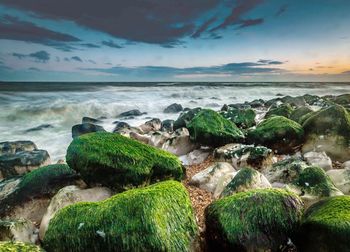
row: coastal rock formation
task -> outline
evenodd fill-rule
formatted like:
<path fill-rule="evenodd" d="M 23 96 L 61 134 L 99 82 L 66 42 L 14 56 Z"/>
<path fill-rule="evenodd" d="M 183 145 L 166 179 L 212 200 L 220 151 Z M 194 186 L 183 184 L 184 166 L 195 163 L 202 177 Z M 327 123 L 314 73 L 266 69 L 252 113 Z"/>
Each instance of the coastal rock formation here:
<path fill-rule="evenodd" d="M 201 108 L 193 108 L 195 109 L 191 109 L 183 113 L 179 116 L 177 120 L 175 120 L 174 125 L 174 130 L 179 129 L 177 128 L 187 127 L 187 124 L 197 115 L 200 110 L 201 112 Z"/>
<path fill-rule="evenodd" d="M 257 125 L 256 129 L 252 130 L 248 132 L 248 141 L 251 143 L 260 144 L 264 146 L 268 147 L 272 149 L 276 152 L 281 154 L 288 153 L 292 153 L 303 143 L 303 139 L 304 133 L 303 128 L 297 123 L 285 117 L 281 116 L 274 116 L 265 120 Z"/>
<path fill-rule="evenodd" d="M 122 113 L 117 116 L 120 117 L 127 117 L 140 116 L 148 113 L 142 112 L 141 111 L 137 109 L 132 109 L 134 110 L 130 110 Z"/>
<path fill-rule="evenodd" d="M 165 108 L 163 112 L 166 113 L 177 113 L 183 110 L 183 108 L 181 104 L 174 103 Z"/>
<path fill-rule="evenodd" d="M 38 240 L 38 234 L 37 229 L 31 221 L 23 219 L 18 219 L 20 220 L 0 220 L 0 241 L 11 241 L 15 242 L 36 243 Z M 0 247 L 0 251 L 4 251 L 2 250 L 1 249 L 1 245 Z"/>
<path fill-rule="evenodd" d="M 212 110 L 207 109 L 203 109 L 187 124 L 192 140 L 203 145 L 213 146 L 215 147 L 234 142 L 240 142 L 244 140 L 244 135 L 242 132 L 235 124 L 228 120 L 218 113 Z"/>
<path fill-rule="evenodd" d="M 313 112 L 313 110 L 308 106 L 302 106 L 304 107 L 300 107 L 292 111 L 292 112 L 289 117 L 292 120 L 300 124 L 304 123 L 303 122 L 303 118 L 306 119 L 305 115 L 307 115 Z"/>
<path fill-rule="evenodd" d="M 287 118 L 289 118 L 293 111 L 293 109 L 291 105 L 287 103 L 276 107 L 271 108 L 266 114 L 265 117 L 265 119 L 269 118 L 273 116 L 283 116 Z"/>
<path fill-rule="evenodd" d="M 68 148 L 66 158 L 67 164 L 73 169 L 80 173 L 84 181 L 91 185 L 98 184 L 120 191 L 133 187 L 142 186 L 161 180 L 172 178 L 179 180 L 183 177 L 183 168 L 179 159 L 174 155 L 151 146 L 148 146 L 135 140 L 127 138 L 118 134 L 98 132 L 82 136 L 74 139 Z"/>
<path fill-rule="evenodd" d="M 234 123 L 240 128 L 249 128 L 255 125 L 255 120 L 256 114 L 254 110 L 250 109 L 239 109 L 232 107 L 227 107 L 229 108 L 225 111 L 221 111 L 220 113 L 224 118 L 228 119 Z"/>
<path fill-rule="evenodd" d="M 38 149 L 34 142 L 30 141 L 10 141 L 12 142 L 7 141 L 5 142 L 1 142 L 0 145 L 0 155 L 9 154 L 14 154 L 17 152 L 26 151 L 30 152 L 29 151 L 37 150 Z"/>
<path fill-rule="evenodd" d="M 101 126 L 90 123 L 84 123 L 82 124 L 78 124 L 73 126 L 72 129 L 72 138 L 75 138 L 80 136 L 84 134 L 95 132 L 105 132 L 105 129 Z"/>
<path fill-rule="evenodd" d="M 133 189 L 116 195 L 104 201 L 96 203 L 80 203 L 69 206 L 61 210 L 51 221 L 43 242 L 45 248 L 49 251 L 73 251 L 77 252 L 94 251 L 126 251 L 130 250 L 137 251 L 145 250 L 154 251 L 188 251 L 197 235 L 197 228 L 190 200 L 187 191 L 181 183 L 174 181 L 165 181 L 143 188 Z"/>
<path fill-rule="evenodd" d="M 194 165 L 199 164 L 203 162 L 207 159 L 210 154 L 211 153 L 207 150 L 209 149 L 197 149 L 187 154 L 179 157 L 183 164 L 188 166 L 190 165 Z"/>
<path fill-rule="evenodd" d="M 82 120 L 82 124 L 88 123 L 93 124 L 98 124 L 102 122 L 101 120 L 90 117 L 83 117 Z"/>
<path fill-rule="evenodd" d="M 343 169 L 333 169 L 326 172 L 326 173 L 329 177 L 335 186 L 343 193 L 347 195 L 350 195 L 350 168 L 347 168 Z"/>
<path fill-rule="evenodd" d="M 263 175 L 259 172 L 251 168 L 247 167 L 240 169 L 236 175 L 233 178 L 226 186 L 222 192 L 220 196 L 221 197 L 225 197 L 239 192 L 243 192 L 248 191 L 254 189 L 258 189 L 271 188 L 271 185 L 264 175 Z"/>
<path fill-rule="evenodd" d="M 170 133 L 173 132 L 174 128 L 174 122 L 176 121 L 168 119 L 163 121 L 162 122 L 161 131 L 168 132 Z"/>
<path fill-rule="evenodd" d="M 209 205 L 206 210 L 206 234 L 208 247 L 216 251 L 276 251 L 287 244 L 289 238 L 296 230 L 299 224 L 302 214 L 303 208 L 303 204 L 300 198 L 295 194 L 279 189 L 259 189 L 235 194 L 218 200 Z"/>
<path fill-rule="evenodd" d="M 146 134 L 152 131 L 159 131 L 161 128 L 162 124 L 161 120 L 157 118 L 150 119 L 152 120 L 147 121 L 139 127 L 143 132 L 144 133 Z"/>
<path fill-rule="evenodd" d="M 313 166 L 317 166 L 327 171 L 332 169 L 332 160 L 327 156 L 325 152 L 316 152 L 313 151 L 305 153 L 304 152 L 303 156 L 307 163 Z"/>

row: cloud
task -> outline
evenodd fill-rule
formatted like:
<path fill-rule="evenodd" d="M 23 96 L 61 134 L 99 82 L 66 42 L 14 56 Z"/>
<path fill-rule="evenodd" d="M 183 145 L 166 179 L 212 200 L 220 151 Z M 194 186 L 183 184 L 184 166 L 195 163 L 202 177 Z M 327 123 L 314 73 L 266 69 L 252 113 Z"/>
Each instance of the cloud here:
<path fill-rule="evenodd" d="M 43 50 L 42 51 L 38 51 L 33 53 L 27 54 L 16 53 L 12 53 L 13 58 L 14 57 L 17 57 L 18 59 L 31 58 L 32 58 L 39 62 L 46 62 L 50 60 L 50 54 L 47 52 Z"/>
<path fill-rule="evenodd" d="M 72 58 L 71 56 L 71 60 L 77 61 L 78 62 L 82 62 L 82 59 L 81 58 L 77 56 L 73 56 Z"/>
<path fill-rule="evenodd" d="M 116 43 L 110 40 L 108 41 L 102 41 L 101 44 L 112 48 L 119 48 L 117 49 L 123 48 L 123 47 Z"/>
<path fill-rule="evenodd" d="M 275 16 L 280 16 L 287 11 L 288 8 L 288 4 L 285 4 L 281 6 L 280 7 L 276 13 Z"/>
<path fill-rule="evenodd" d="M 31 67 L 27 69 L 31 71 L 35 71 L 39 72 L 41 70 L 39 69 L 34 67 Z"/>
<path fill-rule="evenodd" d="M 100 48 L 100 46 L 95 44 L 89 43 L 84 43 L 79 45 L 81 45 L 81 46 L 89 48 Z"/>
<path fill-rule="evenodd" d="M 90 60 L 87 61 L 91 63 L 93 64 L 97 64 L 96 63 L 95 61 L 90 59 Z"/>
<path fill-rule="evenodd" d="M 340 74 L 349 75 L 350 75 L 350 69 L 349 71 L 345 71 Z"/>
<path fill-rule="evenodd" d="M 0 18 L 0 39 L 5 39 L 23 41 L 41 44 L 54 47 L 60 50 L 66 51 L 72 49 L 67 45 L 64 44 L 67 42 L 75 42 L 80 40 L 73 36 L 66 34 L 49 30 L 45 28 L 37 26 L 36 24 L 20 20 L 16 17 L 5 15 Z"/>
<path fill-rule="evenodd" d="M 265 21 L 264 20 L 263 18 L 259 18 L 257 19 L 253 19 L 243 20 L 241 21 L 241 25 L 239 25 L 238 29 L 246 28 L 247 27 L 261 24 Z"/>
<path fill-rule="evenodd" d="M 205 22 L 193 33 L 191 37 L 194 38 L 196 38 L 200 37 L 202 33 L 206 31 L 211 24 L 217 20 L 217 16 L 216 18 L 215 16 L 211 18 Z"/>
<path fill-rule="evenodd" d="M 264 65 L 279 65 L 284 64 L 284 62 L 275 60 L 267 60 L 261 59 L 257 62 Z"/>

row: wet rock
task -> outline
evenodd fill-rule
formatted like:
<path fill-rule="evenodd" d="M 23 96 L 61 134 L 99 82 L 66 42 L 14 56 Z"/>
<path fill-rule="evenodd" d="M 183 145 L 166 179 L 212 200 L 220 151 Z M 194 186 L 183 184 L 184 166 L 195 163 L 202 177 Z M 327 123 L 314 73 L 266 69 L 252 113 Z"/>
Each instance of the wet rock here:
<path fill-rule="evenodd" d="M 306 106 L 304 106 L 299 108 L 298 108 L 294 110 L 293 111 L 290 115 L 290 119 L 301 124 L 306 120 L 306 115 L 312 113 L 313 111 L 310 107 Z"/>
<path fill-rule="evenodd" d="M 162 149 L 167 151 L 178 156 L 180 156 L 185 155 L 194 150 L 197 146 L 197 145 L 190 141 L 190 135 L 189 131 L 185 128 L 181 128 L 179 129 L 178 129 L 170 135 L 170 136 L 164 143 L 161 147 Z"/>
<path fill-rule="evenodd" d="M 332 169 L 332 160 L 327 156 L 325 152 L 316 152 L 313 151 L 303 154 L 303 156 L 307 163 L 313 166 L 317 166 L 327 171 Z"/>
<path fill-rule="evenodd" d="M 25 151 L 30 151 L 37 150 L 37 146 L 31 141 L 15 141 L 11 142 L 7 141 L 8 142 L 0 142 L 0 155 L 7 154 L 15 154 L 16 152 Z"/>
<path fill-rule="evenodd" d="M 190 165 L 194 165 L 199 164 L 203 162 L 207 159 L 210 154 L 210 150 L 209 152 L 208 149 L 198 149 L 191 152 L 186 155 L 180 156 L 179 158 L 182 162 L 183 164 L 188 166 Z"/>
<path fill-rule="evenodd" d="M 174 128 L 174 122 L 176 121 L 168 119 L 163 121 L 162 122 L 161 131 L 169 132 L 173 132 Z"/>
<path fill-rule="evenodd" d="M 328 170 L 326 173 L 330 178 L 334 185 L 343 193 L 347 195 L 350 195 L 350 168 L 347 168 L 343 169 L 336 169 Z"/>
<path fill-rule="evenodd" d="M 38 240 L 38 231 L 37 229 L 31 221 L 23 219 L 20 219 L 16 220 L 0 220 L 0 241 L 10 241 L 17 242 L 32 243 L 36 243 Z M 2 250 L 1 249 L 1 244 L 0 246 L 0 251 L 4 251 Z"/>
<path fill-rule="evenodd" d="M 82 124 L 87 123 L 94 124 L 98 124 L 102 122 L 101 120 L 89 117 L 83 117 L 82 120 Z"/>
<path fill-rule="evenodd" d="M 266 114 L 265 117 L 265 119 L 273 116 L 283 116 L 287 118 L 289 118 L 291 114 L 293 111 L 293 109 L 290 104 L 286 103 L 288 104 L 283 104 L 277 107 L 271 108 L 270 109 Z"/>
<path fill-rule="evenodd" d="M 176 121 L 175 119 L 174 126 L 174 130 L 179 129 L 177 128 L 187 127 L 187 124 L 197 115 L 200 110 L 201 112 L 201 108 L 197 107 L 199 108 L 195 108 L 180 114 L 180 115 Z"/>
<path fill-rule="evenodd" d="M 255 121 L 256 113 L 251 109 L 239 109 L 231 108 L 226 111 L 221 112 L 220 114 L 224 116 L 224 118 L 228 119 L 237 125 L 238 127 L 243 128 L 249 128 L 255 125 Z"/>
<path fill-rule="evenodd" d="M 177 113 L 182 111 L 183 109 L 182 105 L 180 104 L 175 103 L 170 105 L 166 108 L 165 108 L 163 112 L 166 113 Z"/>
<path fill-rule="evenodd" d="M 142 125 L 139 128 L 146 134 L 152 131 L 159 131 L 161 128 L 162 124 L 161 120 L 157 118 L 154 118 L 146 122 Z"/>
<path fill-rule="evenodd" d="M 117 116 L 120 117 L 125 117 L 140 116 L 148 113 L 143 112 L 143 114 L 140 110 L 136 109 L 133 109 L 135 110 L 130 110 L 122 113 Z"/>
<path fill-rule="evenodd" d="M 43 124 L 41 125 L 40 125 L 36 127 L 25 130 L 25 132 L 29 133 L 30 132 L 40 131 L 44 129 L 55 128 L 50 124 Z"/>
<path fill-rule="evenodd" d="M 72 138 L 76 138 L 80 136 L 88 133 L 97 132 L 105 132 L 105 129 L 101 126 L 89 123 L 85 123 L 83 124 L 78 124 L 73 126 L 72 129 Z"/>

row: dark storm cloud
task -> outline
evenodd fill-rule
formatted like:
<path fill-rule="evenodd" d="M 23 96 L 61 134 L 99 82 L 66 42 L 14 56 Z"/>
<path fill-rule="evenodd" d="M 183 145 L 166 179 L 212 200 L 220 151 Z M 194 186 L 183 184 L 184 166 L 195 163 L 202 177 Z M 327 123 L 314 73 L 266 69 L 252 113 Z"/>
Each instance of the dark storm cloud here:
<path fill-rule="evenodd" d="M 122 46 L 110 40 L 108 41 L 102 41 L 101 44 L 112 48 L 116 48 L 118 49 L 123 48 Z"/>
<path fill-rule="evenodd" d="M 3 0 L 1 4 L 11 7 L 33 12 L 38 16 L 42 18 L 73 21 L 80 25 L 109 34 L 115 37 L 133 41 L 161 44 L 171 43 L 191 34 L 195 31 L 195 20 L 199 18 L 202 14 L 216 7 L 220 4 L 221 0 L 181 0 L 177 1 L 171 0 L 150 0 L 146 1 L 142 0 L 103 0 L 99 1 L 93 0 L 77 0 L 73 1 L 69 0 L 51 1 L 48 5 L 47 0 Z"/>
<path fill-rule="evenodd" d="M 216 21 L 217 17 L 213 16 L 215 17 L 213 17 L 205 22 L 192 34 L 192 38 L 196 38 L 200 37 L 202 33 L 206 31 L 212 23 Z"/>
<path fill-rule="evenodd" d="M 37 43 L 41 44 L 55 47 L 58 49 L 66 51 L 70 49 L 63 43 L 68 42 L 74 42 L 79 41 L 79 39 L 70 35 L 49 30 L 45 28 L 37 26 L 37 25 L 32 23 L 20 20 L 16 17 L 7 15 L 0 17 L 0 39 L 5 39 L 23 41 Z"/>
<path fill-rule="evenodd" d="M 258 62 L 258 63 L 268 65 L 279 65 L 284 64 L 284 62 L 275 60 L 268 60 L 260 59 Z"/>
<path fill-rule="evenodd" d="M 17 57 L 19 59 L 28 58 L 32 58 L 36 60 L 37 61 L 42 62 L 46 62 L 50 60 L 50 54 L 47 52 L 43 50 L 42 51 L 38 51 L 33 53 L 27 54 L 16 53 L 12 53 L 13 58 L 14 57 Z"/>
<path fill-rule="evenodd" d="M 241 23 L 238 28 L 240 29 L 245 28 L 251 26 L 262 24 L 264 21 L 264 19 L 260 18 L 258 19 L 254 19 L 242 20 Z"/>
<path fill-rule="evenodd" d="M 100 46 L 95 44 L 89 43 L 84 43 L 79 45 L 81 45 L 81 46 L 89 48 L 100 48 Z"/>
<path fill-rule="evenodd" d="M 82 62 L 82 59 L 81 58 L 77 56 L 73 56 L 72 58 L 71 56 L 71 60 L 77 61 L 78 62 Z"/>
<path fill-rule="evenodd" d="M 288 7 L 288 6 L 289 5 L 286 4 L 282 5 L 276 13 L 275 16 L 281 16 L 283 13 L 287 11 Z"/>

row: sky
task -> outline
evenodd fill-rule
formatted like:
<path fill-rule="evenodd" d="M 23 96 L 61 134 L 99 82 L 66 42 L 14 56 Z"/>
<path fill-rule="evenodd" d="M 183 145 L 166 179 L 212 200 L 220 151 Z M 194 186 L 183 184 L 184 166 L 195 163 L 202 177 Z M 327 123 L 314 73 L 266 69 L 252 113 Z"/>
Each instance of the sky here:
<path fill-rule="evenodd" d="M 0 0 L 0 81 L 168 81 L 172 82 L 183 81 L 350 81 L 350 0 L 166 0 Z"/>

